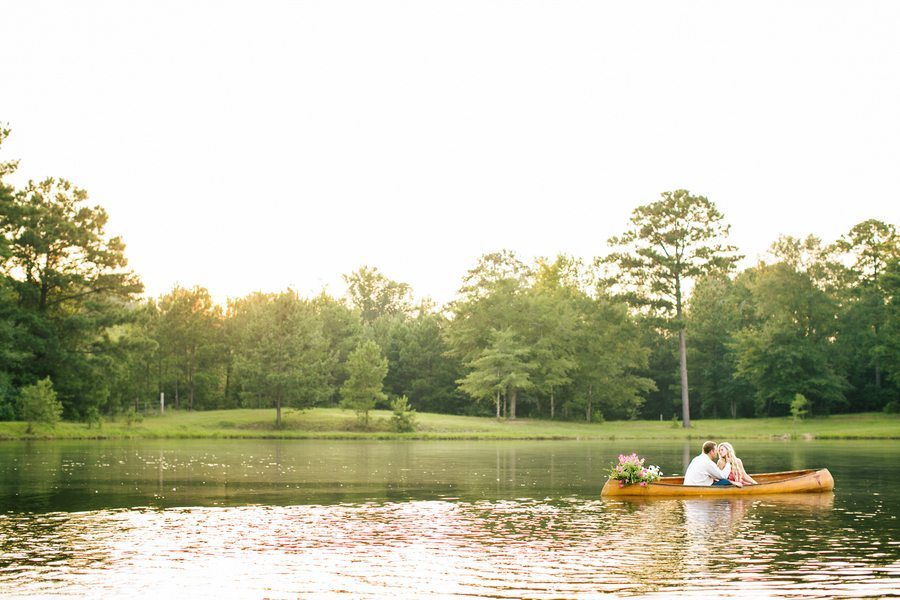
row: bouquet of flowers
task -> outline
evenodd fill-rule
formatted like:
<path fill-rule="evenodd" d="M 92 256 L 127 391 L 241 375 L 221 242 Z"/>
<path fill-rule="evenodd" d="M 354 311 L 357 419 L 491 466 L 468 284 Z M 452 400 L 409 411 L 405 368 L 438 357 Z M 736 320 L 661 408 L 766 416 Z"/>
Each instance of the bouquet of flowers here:
<path fill-rule="evenodd" d="M 659 467 L 652 465 L 644 467 L 645 459 L 639 457 L 635 452 L 629 455 L 620 454 L 618 463 L 611 468 L 610 474 L 610 478 L 618 480 L 620 487 L 637 483 L 642 486 L 657 480 L 663 475 Z"/>

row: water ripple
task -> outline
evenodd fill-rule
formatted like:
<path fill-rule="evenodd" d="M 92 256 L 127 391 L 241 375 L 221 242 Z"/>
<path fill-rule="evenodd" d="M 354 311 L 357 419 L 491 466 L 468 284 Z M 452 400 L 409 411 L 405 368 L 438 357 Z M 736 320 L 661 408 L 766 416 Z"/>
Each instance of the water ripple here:
<path fill-rule="evenodd" d="M 423 501 L 294 506 L 262 506 L 108 510 L 77 513 L 8 514 L 0 518 L 0 594 L 153 595 L 290 598 L 340 595 L 374 598 L 404 596 L 455 598 L 555 598 L 608 593 L 642 596 L 673 592 L 701 596 L 726 592 L 735 596 L 848 597 L 888 595 L 900 584 L 900 551 L 892 539 L 871 539 L 848 530 L 830 531 L 831 495 L 776 500 L 677 500 L 638 502 L 582 500 Z"/>

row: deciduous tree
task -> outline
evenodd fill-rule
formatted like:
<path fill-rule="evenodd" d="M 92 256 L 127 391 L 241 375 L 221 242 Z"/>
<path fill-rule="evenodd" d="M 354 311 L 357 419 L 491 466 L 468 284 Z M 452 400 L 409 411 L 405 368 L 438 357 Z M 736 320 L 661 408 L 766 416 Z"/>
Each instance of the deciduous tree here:
<path fill-rule="evenodd" d="M 221 307 L 215 303 L 207 289 L 197 286 L 190 289 L 178 286 L 160 297 L 158 303 L 159 316 L 156 326 L 156 337 L 161 357 L 170 366 L 174 376 L 174 397 L 176 408 L 180 405 L 180 382 L 184 382 L 188 398 L 188 409 L 194 410 L 195 394 L 198 381 L 217 383 L 221 369 L 224 365 L 224 340 L 222 332 L 223 316 Z"/>
<path fill-rule="evenodd" d="M 310 407 L 331 396 L 327 378 L 331 371 L 331 357 L 318 320 L 310 304 L 291 290 L 278 294 L 254 294 L 237 302 L 234 308 L 234 318 L 238 320 L 235 353 L 235 373 L 244 397 L 254 398 L 259 402 L 271 402 L 276 410 L 275 427 L 282 427 L 282 407 L 289 406 L 299 408 Z"/>
<path fill-rule="evenodd" d="M 477 401 L 491 398 L 495 400 L 496 416 L 499 420 L 501 416 L 501 400 L 506 398 L 510 407 L 509 418 L 515 419 L 515 397 L 521 391 L 526 391 L 534 387 L 531 377 L 535 367 L 530 360 L 530 351 L 516 338 L 516 334 L 511 328 L 492 332 L 490 345 L 482 350 L 480 354 L 466 365 L 470 372 L 459 381 L 460 389 Z"/>
<path fill-rule="evenodd" d="M 820 415 L 826 414 L 843 404 L 846 380 L 834 367 L 832 340 L 835 334 L 835 304 L 807 273 L 797 271 L 791 264 L 782 262 L 772 265 L 759 265 L 748 284 L 758 324 L 745 327 L 735 335 L 733 346 L 737 356 L 737 373 L 752 383 L 755 390 L 757 414 L 762 416 L 785 414 L 797 393 L 803 394 L 810 402 L 811 413 Z"/>
<path fill-rule="evenodd" d="M 701 413 L 708 418 L 751 416 L 753 412 L 753 389 L 745 379 L 737 375 L 737 357 L 732 346 L 735 334 L 753 323 L 755 317 L 749 291 L 745 285 L 724 275 L 712 274 L 696 281 L 685 316 L 692 335 L 688 339 L 688 349 L 693 362 L 691 387 L 695 403 L 699 400 Z"/>
<path fill-rule="evenodd" d="M 350 304 L 359 311 L 364 322 L 371 323 L 380 316 L 399 314 L 408 314 L 411 309 L 410 294 L 411 290 L 408 284 L 394 281 L 385 276 L 375 267 L 364 266 L 349 275 L 344 275 L 344 280 L 348 288 L 347 293 Z"/>
<path fill-rule="evenodd" d="M 348 358 L 348 378 L 341 387 L 342 407 L 355 411 L 360 422 L 363 426 L 368 427 L 368 412 L 375 407 L 376 402 L 385 400 L 386 396 L 383 391 L 383 384 L 388 368 L 387 360 L 382 356 L 380 347 L 373 340 L 367 340 L 360 343 Z"/>

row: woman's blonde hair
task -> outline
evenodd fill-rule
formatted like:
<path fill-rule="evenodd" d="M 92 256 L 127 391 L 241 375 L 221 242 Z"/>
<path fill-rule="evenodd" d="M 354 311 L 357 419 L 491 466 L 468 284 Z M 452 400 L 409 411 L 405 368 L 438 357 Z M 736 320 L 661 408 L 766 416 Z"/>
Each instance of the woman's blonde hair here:
<path fill-rule="evenodd" d="M 734 462 L 735 455 L 733 447 L 729 442 L 723 442 L 718 444 L 718 448 L 725 448 L 726 452 L 726 456 L 725 457 L 728 462 Z"/>
<path fill-rule="evenodd" d="M 732 469 L 742 471 L 741 464 L 737 459 L 733 446 L 727 442 L 723 442 L 718 445 L 719 448 L 725 448 L 726 452 L 726 456 L 725 457 L 726 461 L 732 465 Z"/>

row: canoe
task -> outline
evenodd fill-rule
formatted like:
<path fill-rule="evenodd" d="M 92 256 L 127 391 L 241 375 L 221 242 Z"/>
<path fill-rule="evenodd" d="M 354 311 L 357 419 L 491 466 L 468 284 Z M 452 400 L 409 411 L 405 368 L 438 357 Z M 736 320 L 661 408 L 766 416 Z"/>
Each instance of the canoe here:
<path fill-rule="evenodd" d="M 618 480 L 608 479 L 601 492 L 601 496 L 618 497 L 652 497 L 663 496 L 708 497 L 754 495 L 793 493 L 814 493 L 832 491 L 834 487 L 834 481 L 828 469 L 810 469 L 772 473 L 750 474 L 759 484 L 739 488 L 735 486 L 683 486 L 683 477 L 662 477 L 657 481 L 644 486 L 633 484 L 620 487 Z"/>

